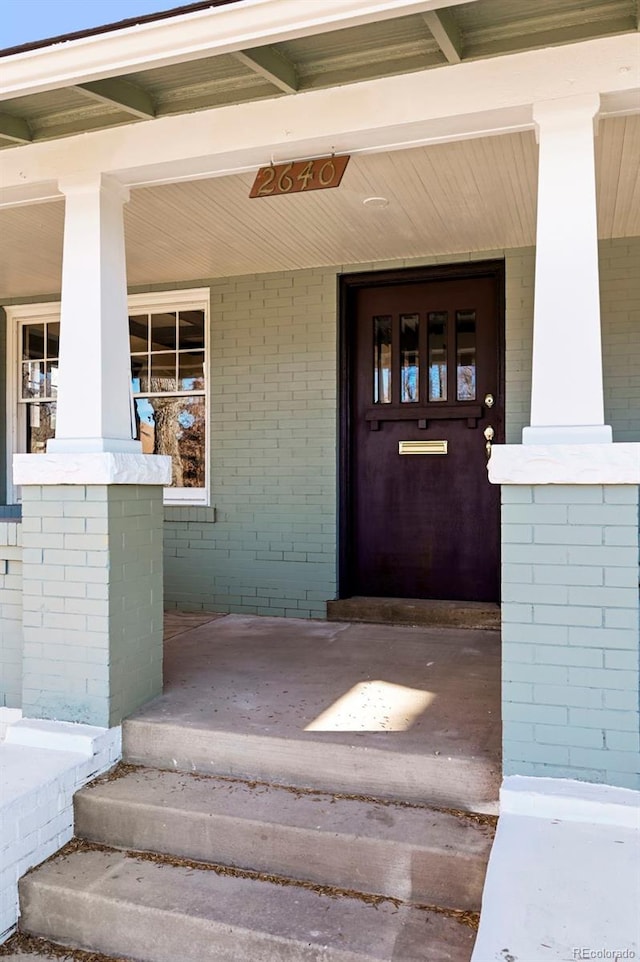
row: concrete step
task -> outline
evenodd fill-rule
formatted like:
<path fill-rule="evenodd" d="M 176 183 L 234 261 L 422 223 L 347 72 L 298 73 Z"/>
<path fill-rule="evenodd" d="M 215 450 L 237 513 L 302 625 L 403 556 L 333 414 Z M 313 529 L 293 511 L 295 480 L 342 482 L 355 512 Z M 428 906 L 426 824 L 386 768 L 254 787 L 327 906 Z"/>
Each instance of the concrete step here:
<path fill-rule="evenodd" d="M 473 928 L 450 916 L 392 902 L 373 903 L 358 898 L 330 895 L 296 885 L 281 885 L 251 878 L 224 875 L 203 868 L 136 857 L 120 851 L 85 851 L 60 855 L 21 879 L 21 928 L 25 932 L 81 948 L 147 962 L 361 962 L 469 962 L 475 935 Z"/>
<path fill-rule="evenodd" d="M 479 910 L 484 879 L 493 835 L 493 825 L 425 808 L 340 797 L 242 781 L 140 769 L 116 778 L 104 779 L 75 795 L 75 831 L 80 837 L 111 846 L 169 854 L 359 891 L 460 909 Z"/>
<path fill-rule="evenodd" d="M 337 622 L 361 622 L 387 624 L 424 626 L 438 628 L 501 629 L 501 614 L 499 604 L 490 603 L 354 596 L 354 597 L 327 602 L 327 620 Z"/>
<path fill-rule="evenodd" d="M 498 813 L 499 768 L 485 755 L 458 754 L 450 755 L 437 750 L 410 751 L 393 741 L 393 733 L 380 733 L 380 738 L 352 733 L 301 732 L 284 737 L 235 732 L 170 721 L 150 720 L 143 714 L 123 722 L 123 760 L 128 763 L 152 768 L 228 776 L 315 789 L 421 803 L 494 815 Z M 433 740 L 437 744 L 440 733 L 436 733 Z"/>

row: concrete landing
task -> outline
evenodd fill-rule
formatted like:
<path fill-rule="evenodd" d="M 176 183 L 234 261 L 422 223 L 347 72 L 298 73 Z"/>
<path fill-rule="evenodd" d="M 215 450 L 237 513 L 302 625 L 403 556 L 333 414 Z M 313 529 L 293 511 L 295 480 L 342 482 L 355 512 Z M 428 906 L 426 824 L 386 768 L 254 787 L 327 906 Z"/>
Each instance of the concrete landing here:
<path fill-rule="evenodd" d="M 339 621 L 421 626 L 437 628 L 501 629 L 501 614 L 500 605 L 471 602 L 353 596 L 355 597 L 327 602 L 327 618 L 331 621 Z"/>
<path fill-rule="evenodd" d="M 165 693 L 126 721 L 123 728 L 125 761 L 153 767 L 252 777 L 278 783 L 427 802 L 440 806 L 496 813 L 500 779 L 500 640 L 498 632 L 334 623 L 229 615 L 168 639 L 165 650 Z"/>
<path fill-rule="evenodd" d="M 109 777 L 78 793 L 75 798 L 75 834 L 88 840 L 122 848 L 162 853 L 323 884 L 328 881 L 339 888 L 389 896 L 415 902 L 479 911 L 485 872 L 494 833 L 492 825 L 478 824 L 477 820 L 423 808 L 337 797 L 327 793 L 310 793 L 235 780 L 139 769 L 118 778 Z"/>
<path fill-rule="evenodd" d="M 240 959 L 285 962 L 469 962 L 475 931 L 452 917 L 387 902 L 375 905 L 356 898 L 334 897 L 294 885 L 275 885 L 268 881 L 223 875 L 186 865 L 159 863 L 116 852 L 89 851 L 57 857 L 21 881 L 22 929 L 31 934 L 54 938 L 69 946 L 85 947 L 112 955 L 122 955 L 146 962 L 236 962 Z"/>

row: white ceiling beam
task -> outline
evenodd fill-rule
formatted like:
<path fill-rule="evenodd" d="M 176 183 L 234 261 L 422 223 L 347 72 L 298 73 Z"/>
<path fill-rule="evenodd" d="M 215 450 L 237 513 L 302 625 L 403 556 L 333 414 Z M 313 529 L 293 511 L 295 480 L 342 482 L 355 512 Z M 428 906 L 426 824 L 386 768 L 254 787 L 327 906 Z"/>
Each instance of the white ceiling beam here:
<path fill-rule="evenodd" d="M 452 6 L 481 0 L 330 0 L 242 0 L 236 3 L 207 9 L 39 48 L 3 58 L 1 100 L 173 64 L 272 44 L 277 42 L 421 13 L 444 6 Z"/>
<path fill-rule="evenodd" d="M 105 104 L 118 107 L 125 112 L 144 120 L 155 117 L 155 105 L 151 96 L 146 90 L 134 84 L 124 81 L 119 78 L 111 78 L 106 80 L 92 81 L 83 84 L 75 85 L 75 89 L 85 94 L 92 99 Z"/>
<path fill-rule="evenodd" d="M 437 11 L 427 11 L 422 15 L 435 40 L 449 63 L 459 63 L 462 59 L 462 37 L 457 24 L 451 11 L 443 8 Z"/>
<path fill-rule="evenodd" d="M 237 51 L 234 55 L 236 59 L 286 93 L 294 93 L 298 90 L 299 82 L 295 65 L 273 47 L 260 47 L 252 50 Z"/>
<path fill-rule="evenodd" d="M 32 134 L 27 121 L 22 118 L 4 113 L 0 113 L 0 137 L 19 144 L 25 144 L 32 141 Z"/>
<path fill-rule="evenodd" d="M 605 106 L 611 94 L 619 112 L 626 102 L 639 112 L 638 34 L 626 34 L 595 40 L 460 64 L 322 90 L 157 119 L 0 151 L 0 200 L 9 206 L 19 201 L 28 185 L 43 184 L 43 198 L 50 195 L 50 182 L 81 169 L 108 172 L 132 187 L 230 174 L 248 170 L 269 162 L 316 156 L 332 152 L 383 151 L 533 128 L 532 103 L 598 92 Z"/>

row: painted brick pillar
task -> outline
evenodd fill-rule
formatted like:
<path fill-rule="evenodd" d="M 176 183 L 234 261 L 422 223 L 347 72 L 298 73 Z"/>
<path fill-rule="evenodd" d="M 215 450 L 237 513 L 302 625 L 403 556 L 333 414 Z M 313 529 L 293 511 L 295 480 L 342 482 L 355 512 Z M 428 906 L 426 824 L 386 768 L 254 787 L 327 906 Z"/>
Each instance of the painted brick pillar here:
<path fill-rule="evenodd" d="M 28 485 L 23 485 L 23 680 L 22 711 L 28 717 L 72 721 L 107 727 L 115 725 L 162 689 L 163 596 L 162 587 L 162 488 L 158 485 L 112 484 Z"/>
<path fill-rule="evenodd" d="M 117 182 L 96 172 L 74 176 L 59 184 L 66 197 L 62 281 L 61 325 L 56 434 L 43 454 L 14 456 L 14 482 L 22 488 L 23 520 L 23 622 L 22 709 L 25 716 L 112 727 L 162 689 L 162 570 L 163 486 L 171 482 L 170 458 L 142 455 L 140 442 L 133 437 L 123 209 L 129 192 Z"/>
<path fill-rule="evenodd" d="M 504 774 L 562 777 L 640 789 L 640 676 L 638 561 L 638 485 L 549 484 L 551 485 L 502 485 L 502 536 L 503 758 Z"/>
<path fill-rule="evenodd" d="M 489 480 L 502 487 L 503 766 L 505 775 L 552 776 L 640 789 L 639 528 L 640 444 L 613 444 L 611 428 L 605 425 L 598 272 L 594 124 L 599 108 L 598 95 L 581 95 L 533 105 L 540 147 L 531 405 L 531 425 L 523 429 L 523 445 L 494 445 L 489 464 Z"/>

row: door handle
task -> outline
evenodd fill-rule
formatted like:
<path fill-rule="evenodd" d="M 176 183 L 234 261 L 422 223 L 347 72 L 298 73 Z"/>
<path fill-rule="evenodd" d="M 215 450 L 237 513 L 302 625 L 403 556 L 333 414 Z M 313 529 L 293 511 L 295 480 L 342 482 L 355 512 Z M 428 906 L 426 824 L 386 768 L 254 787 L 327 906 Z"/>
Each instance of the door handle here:
<path fill-rule="evenodd" d="M 485 428 L 483 433 L 486 441 L 485 446 L 487 459 L 488 461 L 491 455 L 492 444 L 495 434 L 493 427 L 490 425 Z"/>

